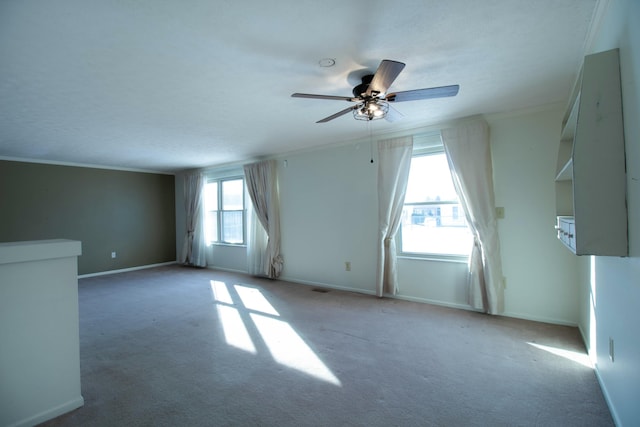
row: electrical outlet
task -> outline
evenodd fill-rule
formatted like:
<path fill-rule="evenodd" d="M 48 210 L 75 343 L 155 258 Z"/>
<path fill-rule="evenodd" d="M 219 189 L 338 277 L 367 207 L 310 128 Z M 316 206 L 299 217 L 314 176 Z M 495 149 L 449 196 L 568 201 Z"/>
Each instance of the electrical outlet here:
<path fill-rule="evenodd" d="M 111 258 L 114 259 L 116 258 L 116 252 L 114 251 L 112 252 L 111 253 Z"/>
<path fill-rule="evenodd" d="M 505 217 L 505 208 L 503 207 L 497 207 L 495 208 L 496 216 L 499 219 L 504 219 Z"/>
<path fill-rule="evenodd" d="M 345 271 L 351 271 L 351 262 L 349 261 L 345 261 Z"/>

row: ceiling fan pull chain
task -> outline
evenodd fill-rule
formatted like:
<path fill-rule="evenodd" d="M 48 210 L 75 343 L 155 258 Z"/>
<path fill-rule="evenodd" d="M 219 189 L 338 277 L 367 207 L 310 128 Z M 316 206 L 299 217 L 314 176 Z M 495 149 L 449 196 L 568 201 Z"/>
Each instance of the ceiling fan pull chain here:
<path fill-rule="evenodd" d="M 373 154 L 373 142 L 371 125 L 371 121 L 368 121 L 367 123 L 369 131 L 370 143 L 370 154 L 371 158 L 370 163 L 372 164 L 374 163 Z"/>

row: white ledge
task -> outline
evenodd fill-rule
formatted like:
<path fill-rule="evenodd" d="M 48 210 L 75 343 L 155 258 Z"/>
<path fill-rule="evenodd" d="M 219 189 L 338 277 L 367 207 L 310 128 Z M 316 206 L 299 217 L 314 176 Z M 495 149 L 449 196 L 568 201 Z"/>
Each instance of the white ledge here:
<path fill-rule="evenodd" d="M 49 259 L 72 257 L 81 255 L 81 242 L 72 240 L 60 239 L 54 239 L 50 240 L 26 241 L 0 243 L 0 264 L 4 264 L 34 261 Z"/>

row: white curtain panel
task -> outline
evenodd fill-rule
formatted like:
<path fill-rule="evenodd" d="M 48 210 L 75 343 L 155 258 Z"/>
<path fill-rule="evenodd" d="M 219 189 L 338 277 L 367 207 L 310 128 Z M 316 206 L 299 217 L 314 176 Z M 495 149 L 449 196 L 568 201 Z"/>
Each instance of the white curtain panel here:
<path fill-rule="evenodd" d="M 469 259 L 469 303 L 473 307 L 491 314 L 498 314 L 503 311 L 504 297 L 501 257 L 495 207 L 495 200 L 492 173 L 492 166 L 488 124 L 481 119 L 456 127 L 442 130 L 442 138 L 450 167 L 454 184 L 471 230 L 475 237 L 471 255 Z"/>
<path fill-rule="evenodd" d="M 200 267 L 206 267 L 206 262 L 204 228 L 204 221 L 203 192 L 206 178 L 204 174 L 200 173 L 194 173 L 185 176 L 184 183 L 184 190 L 186 217 L 186 227 L 187 231 L 185 236 L 182 253 L 180 261 L 182 264 Z"/>
<path fill-rule="evenodd" d="M 413 148 L 413 137 L 405 137 L 379 141 L 378 146 L 379 161 L 378 166 L 378 196 L 379 216 L 378 255 L 376 285 L 376 295 L 382 297 L 384 293 L 395 294 L 398 290 L 395 236 L 399 228 L 406 190 Z"/>
<path fill-rule="evenodd" d="M 252 202 L 255 214 L 267 235 L 267 242 L 263 261 L 253 259 L 248 261 L 249 267 L 253 264 L 264 264 L 263 274 L 270 278 L 278 278 L 282 270 L 283 260 L 280 254 L 280 213 L 275 160 L 267 160 L 244 166 L 247 189 Z M 258 247 L 248 247 L 247 255 L 256 257 L 255 252 Z M 248 243 L 250 246 L 251 239 Z"/>
<path fill-rule="evenodd" d="M 256 276 L 264 276 L 268 270 L 267 255 L 268 236 L 256 214 L 252 203 L 248 203 L 247 208 L 247 270 L 249 274 Z"/>

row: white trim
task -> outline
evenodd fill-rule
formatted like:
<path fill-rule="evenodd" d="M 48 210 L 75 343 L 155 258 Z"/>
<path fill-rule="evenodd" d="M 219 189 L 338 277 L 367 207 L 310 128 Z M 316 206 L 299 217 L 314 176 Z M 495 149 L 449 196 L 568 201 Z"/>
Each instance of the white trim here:
<path fill-rule="evenodd" d="M 101 272 L 91 273 L 81 275 L 77 275 L 79 279 L 106 275 L 117 274 L 125 272 L 135 271 L 145 269 L 153 268 L 157 267 L 170 265 L 177 264 L 177 261 L 168 262 L 146 265 L 115 270 L 110 270 Z"/>
<path fill-rule="evenodd" d="M 607 11 L 608 11 L 611 0 L 598 0 L 591 18 L 591 22 L 583 45 L 583 56 L 593 52 L 592 52 L 595 43 L 596 35 L 599 34 L 603 19 Z M 580 69 L 582 66 L 584 58 L 580 62 Z"/>
<path fill-rule="evenodd" d="M 268 159 L 285 160 L 290 156 L 294 156 L 332 148 L 355 146 L 361 144 L 366 144 L 368 145 L 381 139 L 387 139 L 426 134 L 440 133 L 442 129 L 453 127 L 469 121 L 473 121 L 483 117 L 483 115 L 475 115 L 461 118 L 455 118 L 432 124 L 426 124 L 400 129 L 394 128 L 372 133 L 371 136 L 356 137 L 327 144 L 291 150 L 286 152 L 275 154 Z"/>
<path fill-rule="evenodd" d="M 422 255 L 417 253 L 399 252 L 397 256 L 397 259 L 417 261 L 444 262 L 451 263 L 468 264 L 468 260 L 469 256 L 459 255 L 450 255 L 426 254 Z"/>
<path fill-rule="evenodd" d="M 12 427 L 33 426 L 52 419 L 76 409 L 81 407 L 85 404 L 82 395 L 67 402 L 21 420 L 7 426 L 8 427 Z"/>
<path fill-rule="evenodd" d="M 478 312 L 482 313 L 481 311 L 473 309 L 472 307 L 466 304 L 453 303 L 423 298 L 403 295 L 397 295 L 385 294 L 386 297 L 402 300 L 433 305 L 462 310 Z"/>
<path fill-rule="evenodd" d="M 491 125 L 493 121 L 508 119 L 514 117 L 519 117 L 525 115 L 530 115 L 538 113 L 556 110 L 563 111 L 566 109 L 566 101 L 560 101 L 558 102 L 554 102 L 532 107 L 528 107 L 512 110 L 500 112 L 488 113 L 484 114 L 482 117 Z"/>
<path fill-rule="evenodd" d="M 462 304 L 403 295 L 384 294 L 384 297 L 434 305 L 483 313 L 477 310 L 466 304 Z M 375 291 L 357 288 L 338 286 L 321 282 L 303 280 L 287 277 L 280 277 L 278 280 L 302 285 L 323 287 L 324 288 L 370 295 L 375 295 Z M 567 321 L 562 319 L 557 319 L 513 313 L 503 313 L 498 316 L 508 317 L 544 323 L 566 326 L 577 327 L 576 323 Z"/>
<path fill-rule="evenodd" d="M 333 285 L 327 283 L 280 277 L 278 280 L 301 285 L 315 287 L 320 287 L 328 289 L 350 292 L 372 296 L 376 296 L 376 291 L 357 288 L 346 287 Z M 456 309 L 460 309 L 470 311 L 478 311 L 467 305 L 463 304 L 451 303 L 436 300 L 400 295 L 394 295 L 385 293 L 383 296 L 386 298 L 395 299 L 446 307 Z"/>
<path fill-rule="evenodd" d="M 526 320 L 545 323 L 565 326 L 576 327 L 579 325 L 576 322 L 553 318 L 538 316 L 534 316 L 527 314 L 516 313 L 510 312 L 505 312 L 500 315 L 502 316 L 509 317 Z"/>
<path fill-rule="evenodd" d="M 206 166 L 195 168 L 182 169 L 177 171 L 176 174 L 185 174 L 193 172 L 201 172 L 208 176 L 209 172 L 215 174 L 219 173 L 223 174 L 238 171 L 242 174 L 244 173 L 243 168 L 244 164 L 253 163 L 257 161 L 273 158 L 275 157 L 253 157 L 238 161 L 217 164 L 213 164 Z"/>
<path fill-rule="evenodd" d="M 277 280 L 285 282 L 307 286 L 316 287 L 320 287 L 330 289 L 363 294 L 370 295 L 375 295 L 375 291 L 371 290 L 367 290 L 356 288 L 347 287 L 339 286 L 321 282 L 310 281 L 291 278 L 281 276 Z"/>
<path fill-rule="evenodd" d="M 594 363 L 594 371 L 599 384 L 603 395 L 609 409 L 615 425 L 617 426 L 621 426 L 623 425 L 615 409 L 615 407 L 603 380 L 600 374 L 597 363 Z"/>
<path fill-rule="evenodd" d="M 41 159 L 24 158 L 16 157 L 0 156 L 0 160 L 19 162 L 27 163 L 44 164 L 61 166 L 78 167 L 94 169 L 99 169 L 119 171 L 132 172 L 156 174 L 175 176 L 175 172 L 159 171 L 142 169 L 111 166 L 93 164 L 89 164 L 70 162 Z"/>
<path fill-rule="evenodd" d="M 586 349 L 589 350 L 589 340 L 587 339 L 587 335 L 585 335 L 585 333 L 581 325 L 579 323 L 578 325 L 578 329 L 581 336 Z"/>
<path fill-rule="evenodd" d="M 209 247 L 215 246 L 232 247 L 242 247 L 246 248 L 247 246 L 247 244 L 245 243 L 241 244 L 237 244 L 222 242 L 208 242 L 206 246 Z"/>
<path fill-rule="evenodd" d="M 323 282 L 311 281 L 282 276 L 276 280 L 312 287 L 319 287 L 336 290 L 375 296 L 376 294 L 374 290 L 355 288 L 330 284 Z M 384 294 L 384 297 L 434 305 L 469 311 L 480 312 L 465 304 L 454 303 L 424 298 L 401 295 Z M 574 322 L 570 322 L 565 320 L 514 313 L 504 312 L 500 316 L 565 326 L 580 327 Z M 178 264 L 177 260 L 171 262 L 161 263 L 129 268 L 88 274 L 84 275 L 79 275 L 78 278 L 85 278 L 139 270 L 169 265 Z M 205 267 L 210 270 L 217 270 L 234 273 L 249 274 L 248 271 L 212 266 Z M 581 333 L 584 341 L 584 335 L 579 327 Z"/>
<path fill-rule="evenodd" d="M 242 270 L 227 268 L 215 266 L 207 266 L 206 268 L 210 270 L 217 270 L 227 272 L 237 273 L 246 274 L 248 275 L 249 274 L 246 270 Z"/>
<path fill-rule="evenodd" d="M 621 421 L 615 409 L 615 407 L 603 380 L 600 374 L 597 361 L 597 356 L 593 357 L 594 355 L 590 353 L 590 344 L 586 334 L 581 325 L 577 325 L 589 357 L 593 365 L 593 369 L 595 373 L 598 382 L 606 403 L 616 426 L 622 426 Z"/>
<path fill-rule="evenodd" d="M 361 144 L 370 144 L 381 139 L 395 138 L 406 136 L 414 136 L 424 134 L 440 133 L 444 129 L 454 127 L 463 123 L 497 115 L 495 114 L 479 114 L 458 118 L 454 118 L 444 119 L 439 122 L 429 124 L 413 125 L 409 127 L 389 129 L 376 132 L 366 136 L 356 137 L 322 145 L 318 145 L 286 151 L 267 156 L 255 157 L 233 162 L 217 164 L 212 164 L 207 166 L 196 168 L 190 168 L 179 170 L 174 174 L 184 174 L 193 171 L 200 171 L 204 173 L 233 170 L 246 164 L 262 160 L 269 160 L 273 159 L 279 162 L 288 160 L 288 157 L 334 148 L 353 146 Z M 510 115 L 521 115 L 529 113 L 531 111 L 545 111 L 551 108 L 550 105 L 556 104 L 548 104 L 540 106 L 534 107 L 529 107 L 504 113 Z"/>

